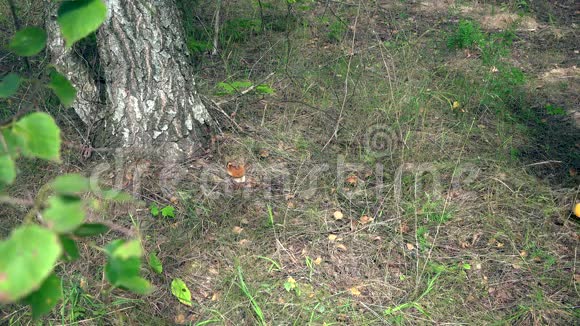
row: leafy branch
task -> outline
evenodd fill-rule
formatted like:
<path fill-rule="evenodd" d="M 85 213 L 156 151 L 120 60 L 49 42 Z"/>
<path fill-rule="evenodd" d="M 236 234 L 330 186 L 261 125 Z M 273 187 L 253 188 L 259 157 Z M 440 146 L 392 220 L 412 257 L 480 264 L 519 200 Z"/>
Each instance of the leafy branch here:
<path fill-rule="evenodd" d="M 22 303 L 31 306 L 33 318 L 37 318 L 51 311 L 62 298 L 61 281 L 55 272 L 55 267 L 60 261 L 67 262 L 78 259 L 80 255 L 76 242 L 81 238 L 106 233 L 111 229 L 133 236 L 132 231 L 121 228 L 107 222 L 99 223 L 86 223 L 87 200 L 83 199 L 86 194 L 92 193 L 88 179 L 78 174 L 68 174 L 59 176 L 40 190 L 35 199 L 14 198 L 4 193 L 6 186 L 14 183 L 17 176 L 16 161 L 22 156 L 52 161 L 58 164 L 61 160 L 61 132 L 54 119 L 45 112 L 27 112 L 20 116 L 15 116 L 0 125 L 0 203 L 32 207 L 23 224 L 13 229 L 9 237 L 0 242 L 0 304 Z M 149 282 L 140 276 L 142 249 L 139 239 L 128 240 L 118 239 L 111 242 L 104 248 L 98 248 L 108 257 L 104 269 L 106 278 L 114 288 L 124 288 L 140 294 L 149 293 L 152 288 Z M 61 1 L 57 18 L 60 29 L 68 47 L 95 31 L 105 20 L 106 8 L 102 0 Z M 9 44 L 9 50 L 25 59 L 38 54 L 46 48 L 47 34 L 43 29 L 36 27 L 20 28 L 13 1 L 9 2 L 17 30 Z M 63 106 L 70 107 L 74 103 L 77 91 L 68 79 L 51 66 L 47 71 L 49 82 L 41 85 L 52 90 Z M 43 82 L 23 78 L 15 73 L 9 73 L 0 80 L 0 98 L 14 97 L 22 84 Z"/>

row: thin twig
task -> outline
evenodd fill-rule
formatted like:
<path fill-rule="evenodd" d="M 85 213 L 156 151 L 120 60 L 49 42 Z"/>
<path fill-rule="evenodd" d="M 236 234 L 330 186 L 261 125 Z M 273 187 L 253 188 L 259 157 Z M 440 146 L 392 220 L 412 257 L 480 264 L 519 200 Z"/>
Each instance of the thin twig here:
<path fill-rule="evenodd" d="M 121 233 L 129 237 L 133 237 L 137 234 L 136 233 L 135 231 L 124 227 L 113 222 L 104 220 L 101 220 L 96 222 L 107 226 L 110 230 L 115 231 Z"/>
<path fill-rule="evenodd" d="M 0 196 L 0 203 L 5 204 L 15 205 L 30 206 L 34 206 L 34 200 L 28 199 L 18 198 L 7 196 Z"/>
<path fill-rule="evenodd" d="M 216 102 L 212 99 L 204 96 L 204 98 L 205 98 L 211 102 L 217 111 L 221 113 L 233 124 L 234 124 L 237 129 L 241 131 L 242 129 L 236 121 L 232 118 L 221 108 L 220 103 L 222 102 L 218 103 Z"/>
<path fill-rule="evenodd" d="M 544 161 L 535 163 L 528 164 L 524 166 L 533 166 L 549 164 L 555 163 L 557 164 L 561 164 L 562 162 L 563 161 L 549 160 L 548 161 Z"/>
<path fill-rule="evenodd" d="M 329 145 L 333 138 L 337 137 L 338 131 L 340 127 L 340 122 L 342 121 L 344 109 L 346 105 L 348 94 L 348 86 L 351 67 L 352 59 L 354 56 L 354 49 L 355 45 L 356 35 L 358 20 L 360 12 L 361 3 L 359 0 L 359 4 L 357 9 L 357 13 L 354 24 L 353 29 L 353 35 L 351 43 L 351 46 L 345 79 L 344 94 L 342 102 L 341 107 L 334 131 L 333 133 L 322 149 L 323 152 L 328 145 Z"/>
<path fill-rule="evenodd" d="M 217 0 L 216 7 L 214 26 L 214 30 L 213 47 L 211 54 L 212 55 L 216 55 L 218 52 L 219 31 L 220 27 L 220 16 L 221 4 L 221 0 Z"/>
<path fill-rule="evenodd" d="M 499 182 L 509 189 L 512 193 L 515 193 L 515 191 L 510 188 L 506 183 L 501 180 L 494 177 L 491 177 L 491 179 L 492 179 Z"/>

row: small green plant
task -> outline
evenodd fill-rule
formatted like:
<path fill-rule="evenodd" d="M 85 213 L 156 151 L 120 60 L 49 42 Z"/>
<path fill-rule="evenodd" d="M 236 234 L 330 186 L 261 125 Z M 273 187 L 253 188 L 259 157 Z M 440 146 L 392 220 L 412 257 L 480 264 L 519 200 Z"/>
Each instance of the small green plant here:
<path fill-rule="evenodd" d="M 529 12 L 530 10 L 530 6 L 528 2 L 529 1 L 523 0 L 518 0 L 516 4 L 517 8 L 525 12 Z"/>
<path fill-rule="evenodd" d="M 308 268 L 309 272 L 309 279 L 311 279 L 314 272 L 314 262 L 310 256 L 306 256 L 305 259 L 305 263 Z"/>
<path fill-rule="evenodd" d="M 518 87 L 524 84 L 526 79 L 524 73 L 519 68 L 501 65 L 497 67 L 499 71 L 498 73 L 488 73 L 487 78 L 487 85 L 488 97 L 483 99 L 485 104 L 489 104 L 491 106 L 499 99 L 505 103 L 509 103 L 518 96 Z"/>
<path fill-rule="evenodd" d="M 275 90 L 268 85 L 266 84 L 261 84 L 256 86 L 255 90 L 257 94 L 273 94 Z"/>
<path fill-rule="evenodd" d="M 175 208 L 173 206 L 169 205 L 167 206 L 165 206 L 161 211 L 161 215 L 164 217 L 169 217 L 173 218 L 175 217 L 174 210 L 175 212 Z"/>
<path fill-rule="evenodd" d="M 292 277 L 288 277 L 284 284 L 284 289 L 288 292 L 293 292 L 298 296 L 300 296 L 301 292 L 298 284 L 294 278 Z"/>
<path fill-rule="evenodd" d="M 152 216 L 156 217 L 160 215 L 167 218 L 168 217 L 174 218 L 175 216 L 175 209 L 172 205 L 168 205 L 159 210 L 159 208 L 156 203 L 152 203 L 150 206 L 150 212 Z"/>
<path fill-rule="evenodd" d="M 529 257 L 532 261 L 543 262 L 544 269 L 547 270 L 551 267 L 557 262 L 557 258 L 553 255 L 541 248 L 533 244 L 533 245 L 529 247 L 530 251 Z"/>
<path fill-rule="evenodd" d="M 416 233 L 417 239 L 419 243 L 420 247 L 419 249 L 424 250 L 430 247 L 429 242 L 428 244 L 427 236 L 429 231 L 427 227 L 425 226 L 421 226 L 417 229 Z"/>
<path fill-rule="evenodd" d="M 422 207 L 422 215 L 425 215 L 428 220 L 432 222 L 440 223 L 444 223 L 452 219 L 452 215 L 445 206 L 441 201 L 436 201 L 428 200 Z"/>
<path fill-rule="evenodd" d="M 555 106 L 551 104 L 549 104 L 545 106 L 545 107 L 547 114 L 554 116 L 561 116 L 566 115 L 566 110 L 560 107 Z"/>
<path fill-rule="evenodd" d="M 330 24 L 329 28 L 328 37 L 331 42 L 340 42 L 343 38 L 346 31 L 346 27 L 345 24 L 340 21 L 337 20 Z"/>
<path fill-rule="evenodd" d="M 388 308 L 382 312 L 386 316 L 391 316 L 398 312 L 411 308 L 415 309 L 424 315 L 428 317 L 428 314 L 420 304 L 421 299 L 429 294 L 433 289 L 436 281 L 441 274 L 441 271 L 427 281 L 427 287 L 418 298 L 412 301 L 404 303 L 392 308 Z"/>
<path fill-rule="evenodd" d="M 267 204 L 268 220 L 268 226 L 274 226 L 274 216 L 272 208 L 270 204 Z"/>
<path fill-rule="evenodd" d="M 514 24 L 504 31 L 497 33 L 488 34 L 481 31 L 479 26 L 476 23 L 469 20 L 461 20 L 456 30 L 447 40 L 447 46 L 451 49 L 475 49 L 479 50 L 483 64 L 490 66 L 497 64 L 499 59 L 504 57 L 510 54 L 510 48 L 513 42 L 516 37 Z"/>
<path fill-rule="evenodd" d="M 483 40 L 484 36 L 480 29 L 478 25 L 472 21 L 468 20 L 461 20 L 458 26 L 456 31 L 448 38 L 447 43 L 447 47 L 454 49 L 461 49 L 472 48 L 480 44 Z"/>
<path fill-rule="evenodd" d="M 268 257 L 260 256 L 256 256 L 256 257 L 267 261 L 271 263 L 268 269 L 268 272 L 271 272 L 275 270 L 278 271 L 282 270 L 281 266 L 279 263 L 272 259 Z"/>
<path fill-rule="evenodd" d="M 489 35 L 485 35 L 480 42 L 479 46 L 481 53 L 481 58 L 484 65 L 490 66 L 497 65 L 500 59 L 505 57 L 510 54 L 510 50 L 516 35 L 514 31 L 514 26 L 511 26 L 510 28 L 502 32 Z"/>
<path fill-rule="evenodd" d="M 251 306 L 257 319 L 259 325 L 266 325 L 266 324 L 263 312 L 246 284 L 243 276 L 243 272 L 240 266 L 237 266 L 237 273 L 239 284 L 240 289 L 245 296 L 249 299 Z"/>
<path fill-rule="evenodd" d="M 236 19 L 229 20 L 224 23 L 222 27 L 221 36 L 222 43 L 237 42 L 241 42 L 245 41 L 252 35 L 256 34 L 260 32 L 262 23 L 260 19 L 238 18 L 234 18 Z"/>
<path fill-rule="evenodd" d="M 148 263 L 151 268 L 155 273 L 160 274 L 163 272 L 163 268 L 161 260 L 160 260 L 154 252 L 151 252 L 148 258 Z"/>
<path fill-rule="evenodd" d="M 192 38 L 189 38 L 187 42 L 187 47 L 191 54 L 199 54 L 204 53 L 210 51 L 213 47 L 210 41 L 202 41 L 196 40 Z"/>
<path fill-rule="evenodd" d="M 249 81 L 234 81 L 230 82 L 221 82 L 217 84 L 218 92 L 217 90 L 216 95 L 230 95 L 241 92 L 242 91 L 252 86 L 253 84 Z"/>
<path fill-rule="evenodd" d="M 253 83 L 249 81 L 233 81 L 231 82 L 221 82 L 217 84 L 216 89 L 217 87 L 216 95 L 231 95 L 245 91 L 253 87 L 252 93 L 261 95 L 272 94 L 274 93 L 274 89 L 269 86 L 270 85 L 265 84 L 255 85 L 255 88 Z"/>

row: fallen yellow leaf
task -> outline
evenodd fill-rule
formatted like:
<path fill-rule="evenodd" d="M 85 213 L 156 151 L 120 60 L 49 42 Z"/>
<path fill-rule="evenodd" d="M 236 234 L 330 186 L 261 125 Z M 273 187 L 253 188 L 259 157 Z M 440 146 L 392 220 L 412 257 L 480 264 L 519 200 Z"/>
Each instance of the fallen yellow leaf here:
<path fill-rule="evenodd" d="M 331 234 L 328 235 L 328 239 L 330 242 L 334 242 L 337 238 L 337 235 Z"/>
<path fill-rule="evenodd" d="M 373 221 L 374 219 L 366 215 L 363 215 L 359 220 L 360 223 L 364 225 L 365 224 L 367 224 Z"/>
<path fill-rule="evenodd" d="M 415 248 L 413 244 L 409 243 L 407 243 L 406 246 L 408 250 L 413 250 Z"/>
<path fill-rule="evenodd" d="M 343 213 L 340 211 L 335 211 L 333 215 L 333 216 L 336 220 L 340 220 L 343 219 Z"/>
<path fill-rule="evenodd" d="M 580 203 L 576 203 L 575 207 L 574 208 L 574 214 L 578 217 L 580 217 Z"/>
<path fill-rule="evenodd" d="M 336 246 L 337 249 L 341 251 L 347 251 L 347 247 L 343 244 L 337 243 Z"/>
<path fill-rule="evenodd" d="M 456 101 L 454 101 L 452 105 L 452 109 L 458 109 L 460 106 L 460 102 Z"/>
<path fill-rule="evenodd" d="M 269 155 L 269 151 L 265 149 L 261 149 L 259 153 L 260 157 L 265 158 L 267 158 Z"/>
<path fill-rule="evenodd" d="M 185 317 L 185 315 L 183 314 L 179 314 L 175 316 L 174 321 L 177 324 L 184 324 L 186 322 Z"/>
<path fill-rule="evenodd" d="M 321 257 L 319 256 L 312 262 L 316 265 L 320 265 L 322 261 Z"/>
<path fill-rule="evenodd" d="M 351 287 L 349 290 L 350 294 L 354 296 L 359 297 L 361 296 L 361 293 L 357 287 Z"/>
<path fill-rule="evenodd" d="M 232 230 L 233 233 L 236 234 L 240 234 L 243 230 L 244 229 L 238 226 L 234 226 Z"/>

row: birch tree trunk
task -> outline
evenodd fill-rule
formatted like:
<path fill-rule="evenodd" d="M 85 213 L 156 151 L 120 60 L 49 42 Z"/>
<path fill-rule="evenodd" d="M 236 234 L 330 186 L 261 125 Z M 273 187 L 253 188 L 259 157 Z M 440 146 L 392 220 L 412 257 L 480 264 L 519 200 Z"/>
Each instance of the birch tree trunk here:
<path fill-rule="evenodd" d="M 70 75 L 74 85 L 79 88 L 79 99 L 83 98 L 84 94 L 105 94 L 105 125 L 102 131 L 120 147 L 148 151 L 159 154 L 164 158 L 172 161 L 194 153 L 201 147 L 208 133 L 209 115 L 205 107 L 196 93 L 192 67 L 185 43 L 181 17 L 179 10 L 174 0 L 104 0 L 108 9 L 107 19 L 96 33 L 99 62 L 105 83 L 93 83 L 94 87 L 78 87 L 85 84 L 89 85 L 81 67 L 72 60 L 70 51 L 65 50 L 61 41 L 51 43 L 51 53 L 55 61 L 62 62 L 66 72 L 74 71 L 78 74 L 74 78 Z M 92 108 L 78 100 L 75 104 L 75 110 L 85 123 L 89 124 L 100 116 Z"/>
<path fill-rule="evenodd" d="M 95 125 L 105 117 L 105 112 L 101 106 L 102 102 L 99 95 L 99 90 L 95 79 L 91 74 L 91 68 L 88 63 L 89 62 L 73 49 L 66 49 L 65 42 L 60 32 L 56 19 L 56 15 L 58 4 L 51 0 L 45 0 L 45 5 L 49 14 L 48 18 L 45 25 L 48 36 L 47 45 L 51 58 L 52 64 L 56 66 L 59 72 L 63 73 L 75 87 L 77 90 L 77 96 L 73 105 L 77 114 L 86 125 L 89 130 L 96 129 Z"/>

